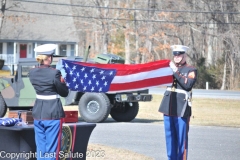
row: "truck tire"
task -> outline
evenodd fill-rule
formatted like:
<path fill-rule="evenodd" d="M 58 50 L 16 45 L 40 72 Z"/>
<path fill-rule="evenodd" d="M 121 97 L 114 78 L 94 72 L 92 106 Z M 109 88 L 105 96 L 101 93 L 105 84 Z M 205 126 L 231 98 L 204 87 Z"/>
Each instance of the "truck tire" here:
<path fill-rule="evenodd" d="M 113 119 L 118 122 L 129 122 L 133 120 L 137 115 L 139 110 L 139 106 L 138 102 L 134 102 L 133 101 L 132 106 L 128 103 L 117 103 L 111 110 L 110 114 Z"/>
<path fill-rule="evenodd" d="M 0 95 L 0 117 L 4 117 L 7 111 L 7 107 L 1 94 Z"/>
<path fill-rule="evenodd" d="M 105 121 L 109 115 L 111 107 L 110 106 L 110 101 L 106 94 L 102 93 L 86 93 L 80 98 L 79 105 L 79 110 L 80 114 L 84 121 L 88 122 L 97 123 Z"/>

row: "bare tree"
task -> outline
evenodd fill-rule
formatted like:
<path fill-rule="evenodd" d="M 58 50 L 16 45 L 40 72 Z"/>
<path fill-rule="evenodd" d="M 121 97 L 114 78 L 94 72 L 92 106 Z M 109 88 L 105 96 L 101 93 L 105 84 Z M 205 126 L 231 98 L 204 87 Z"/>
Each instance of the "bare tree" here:
<path fill-rule="evenodd" d="M 139 1 L 133 0 L 115 1 L 91 0 L 83 3 L 93 7 L 81 9 L 80 15 L 94 17 L 80 22 L 79 25 L 86 24 L 86 28 L 82 30 L 81 35 L 83 43 L 92 43 L 97 53 L 110 51 L 123 56 L 126 58 L 126 63 L 130 63 L 133 58 L 138 63 L 142 63 L 159 59 L 171 58 L 170 49 L 170 45 L 175 44 L 180 44 L 187 45 L 192 49 L 189 53 L 190 61 L 188 63 L 197 64 L 198 60 L 206 59 L 206 69 L 210 69 L 213 65 L 220 71 L 221 75 L 213 75 L 213 77 L 218 79 L 218 83 L 220 78 L 221 84 L 219 88 L 226 89 L 233 89 L 237 84 L 239 72 L 239 63 L 237 57 L 239 54 L 239 31 L 238 31 L 240 20 L 238 13 L 240 10 L 238 1 L 210 0 L 182 0 L 176 3 L 172 0 L 157 0 Z M 87 38 L 87 32 L 91 32 L 91 38 Z M 222 59 L 224 64 L 220 65 L 217 62 Z"/>
<path fill-rule="evenodd" d="M 15 7 L 19 7 L 20 5 L 20 3 L 18 2 L 11 2 L 10 5 L 7 6 L 7 0 L 1 0 L 0 3 L 1 10 L 0 13 L 0 37 L 2 33 L 3 24 L 4 26 L 4 21 L 6 21 L 6 19 L 9 20 L 13 21 L 13 23 L 16 23 L 16 19 L 18 21 L 20 19 L 24 18 L 24 22 L 26 18 L 24 17 L 17 17 L 17 18 L 13 16 L 7 16 L 6 18 L 5 12 L 10 9 Z"/>
<path fill-rule="evenodd" d="M 1 6 L 0 21 L 0 36 L 1 34 L 3 23 L 5 16 L 6 4 L 6 0 L 1 0 L 0 4 L 1 2 L 0 6 Z"/>

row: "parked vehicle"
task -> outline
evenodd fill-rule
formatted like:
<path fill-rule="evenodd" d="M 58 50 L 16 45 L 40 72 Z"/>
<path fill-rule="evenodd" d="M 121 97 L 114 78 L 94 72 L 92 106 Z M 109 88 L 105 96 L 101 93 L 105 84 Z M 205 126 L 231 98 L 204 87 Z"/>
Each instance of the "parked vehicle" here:
<path fill-rule="evenodd" d="M 116 93 L 116 94 L 84 92 L 70 91 L 68 97 L 64 98 L 61 98 L 63 104 L 68 105 L 78 105 L 80 116 L 87 122 L 92 122 L 96 123 L 105 121 L 110 114 L 113 119 L 119 122 L 128 122 L 133 120 L 137 116 L 139 109 L 139 101 L 152 101 L 152 95 L 148 94 L 148 90 L 139 90 L 141 91 L 128 92 Z M 11 110 L 31 110 L 33 106 L 35 101 L 36 95 L 35 91 L 30 82 L 28 75 L 30 69 L 39 65 L 34 58 L 25 58 L 23 59 L 19 59 L 17 66 L 17 71 L 13 78 L 0 78 L 0 117 L 3 117 L 6 113 L 8 107 L 10 111 Z M 88 60 L 89 63 L 124 63 L 124 59 L 118 56 L 111 54 L 98 54 L 94 60 Z M 53 67 L 56 67 L 57 62 L 62 58 L 67 59 L 78 61 L 83 61 L 83 58 L 79 57 L 53 57 Z"/>

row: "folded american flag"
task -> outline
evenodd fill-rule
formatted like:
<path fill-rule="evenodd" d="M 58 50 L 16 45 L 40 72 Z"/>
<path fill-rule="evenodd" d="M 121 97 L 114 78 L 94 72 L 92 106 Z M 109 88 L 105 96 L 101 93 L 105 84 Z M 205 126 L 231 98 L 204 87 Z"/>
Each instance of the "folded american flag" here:
<path fill-rule="evenodd" d="M 17 118 L 0 118 L 0 126 L 13 126 L 19 122 L 19 119 Z"/>
<path fill-rule="evenodd" d="M 83 92 L 103 92 L 112 93 L 130 91 L 147 89 L 151 87 L 163 85 L 163 86 L 167 86 L 172 84 L 173 79 L 172 74 L 173 74 L 172 70 L 169 66 L 170 60 L 160 60 L 143 64 L 99 64 L 79 62 L 66 60 L 62 60 L 62 66 L 64 70 L 64 78 L 68 87 L 71 90 Z"/>

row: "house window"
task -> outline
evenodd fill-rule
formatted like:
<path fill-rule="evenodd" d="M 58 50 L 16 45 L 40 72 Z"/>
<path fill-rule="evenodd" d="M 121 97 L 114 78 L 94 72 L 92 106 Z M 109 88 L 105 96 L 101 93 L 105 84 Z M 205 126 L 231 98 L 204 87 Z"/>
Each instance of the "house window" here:
<path fill-rule="evenodd" d="M 71 56 L 74 56 L 75 50 L 75 45 L 72 44 L 71 47 Z"/>
<path fill-rule="evenodd" d="M 0 54 L 2 54 L 3 47 L 3 43 L 0 43 Z"/>
<path fill-rule="evenodd" d="M 31 45 L 27 46 L 29 47 L 29 52 L 27 53 L 31 54 L 32 52 L 32 46 Z"/>
<path fill-rule="evenodd" d="M 20 50 L 26 50 L 26 45 L 20 45 Z"/>
<path fill-rule="evenodd" d="M 59 55 L 66 56 L 67 54 L 67 45 L 60 45 L 59 48 Z"/>

